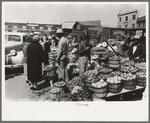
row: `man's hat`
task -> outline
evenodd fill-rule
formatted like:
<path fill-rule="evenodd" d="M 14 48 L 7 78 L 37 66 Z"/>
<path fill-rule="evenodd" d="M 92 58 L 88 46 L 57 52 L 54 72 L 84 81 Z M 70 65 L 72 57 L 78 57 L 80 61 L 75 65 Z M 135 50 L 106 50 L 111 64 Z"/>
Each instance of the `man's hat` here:
<path fill-rule="evenodd" d="M 39 41 L 40 40 L 40 36 L 38 35 L 34 35 L 33 37 L 33 41 Z"/>
<path fill-rule="evenodd" d="M 140 40 L 140 36 L 139 35 L 135 35 L 133 39 L 134 40 Z"/>

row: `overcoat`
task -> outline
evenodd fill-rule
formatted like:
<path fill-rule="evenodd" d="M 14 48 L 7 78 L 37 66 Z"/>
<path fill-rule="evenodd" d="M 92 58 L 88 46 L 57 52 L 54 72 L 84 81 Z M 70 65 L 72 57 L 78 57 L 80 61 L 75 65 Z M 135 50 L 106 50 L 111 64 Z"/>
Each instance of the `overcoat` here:
<path fill-rule="evenodd" d="M 34 41 L 28 45 L 27 50 L 27 60 L 28 80 L 30 80 L 32 82 L 37 82 L 41 80 L 42 74 L 42 63 L 44 60 L 44 52 L 41 45 L 38 43 L 38 42 Z"/>

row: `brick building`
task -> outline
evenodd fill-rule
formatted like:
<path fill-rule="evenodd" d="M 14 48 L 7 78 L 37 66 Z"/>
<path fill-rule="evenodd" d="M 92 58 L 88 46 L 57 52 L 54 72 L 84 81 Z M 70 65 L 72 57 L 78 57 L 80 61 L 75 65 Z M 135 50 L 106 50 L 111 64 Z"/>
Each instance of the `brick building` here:
<path fill-rule="evenodd" d="M 5 31 L 7 32 L 11 32 L 15 31 L 20 32 L 24 32 L 28 33 L 26 32 L 31 32 L 31 31 L 44 33 L 48 34 L 53 33 L 56 29 L 61 28 L 61 25 L 57 24 L 45 24 L 31 23 L 17 23 L 9 22 L 5 22 Z"/>

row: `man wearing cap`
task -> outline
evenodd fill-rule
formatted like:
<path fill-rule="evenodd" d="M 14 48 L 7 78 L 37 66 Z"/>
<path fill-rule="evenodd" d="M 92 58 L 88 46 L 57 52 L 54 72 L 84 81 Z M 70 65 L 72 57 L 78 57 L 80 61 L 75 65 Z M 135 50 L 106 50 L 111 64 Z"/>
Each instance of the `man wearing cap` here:
<path fill-rule="evenodd" d="M 32 84 L 31 90 L 32 89 L 38 89 L 37 85 L 37 81 L 38 82 L 41 80 L 42 76 L 42 63 L 44 60 L 44 52 L 41 45 L 39 43 L 40 37 L 39 35 L 35 35 L 34 37 L 33 35 L 33 41 L 28 45 L 27 50 L 27 62 L 28 80 L 30 80 Z"/>
<path fill-rule="evenodd" d="M 139 35 L 135 35 L 133 41 L 132 39 L 133 43 L 130 49 L 129 50 L 128 55 L 130 60 L 131 59 L 137 61 L 143 58 L 145 58 L 146 54 L 146 47 L 142 44 L 140 42 L 140 36 Z"/>
<path fill-rule="evenodd" d="M 58 46 L 57 56 L 56 60 L 58 63 L 59 68 L 58 69 L 58 76 L 59 80 L 63 80 L 64 82 L 68 82 L 69 80 L 67 68 L 67 62 L 68 64 L 67 60 L 68 46 L 68 41 L 66 37 L 67 35 L 67 33 L 65 33 L 61 30 L 59 30 L 58 32 L 57 30 L 56 37 L 57 35 L 60 40 Z"/>

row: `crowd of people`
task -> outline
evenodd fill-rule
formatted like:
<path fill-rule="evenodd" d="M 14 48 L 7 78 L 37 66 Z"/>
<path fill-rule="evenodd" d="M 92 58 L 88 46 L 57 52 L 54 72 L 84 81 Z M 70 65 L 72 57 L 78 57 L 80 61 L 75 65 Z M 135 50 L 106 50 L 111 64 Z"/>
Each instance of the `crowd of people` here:
<path fill-rule="evenodd" d="M 79 56 L 79 61 L 78 59 L 79 65 L 79 76 L 84 79 L 84 72 L 89 69 L 88 68 L 88 62 L 91 58 L 90 59 L 91 54 L 90 52 L 93 46 L 90 44 L 89 39 L 90 41 L 89 36 L 83 35 L 85 36 L 80 36 L 80 37 L 77 41 L 76 36 L 76 34 L 71 33 L 69 34 L 62 31 L 56 33 L 56 34 L 52 36 L 42 35 L 43 36 L 37 35 L 31 35 L 27 36 L 26 41 L 23 48 L 24 58 L 24 71 L 26 75 L 26 82 L 30 83 L 31 85 L 31 89 L 38 89 L 38 87 L 37 83 L 42 80 L 43 70 L 42 72 L 43 65 L 49 65 L 49 58 L 48 53 L 51 52 L 51 47 L 56 46 L 58 46 L 56 62 L 58 67 L 57 72 L 58 70 L 58 79 L 63 81 L 67 83 L 70 80 L 69 75 L 70 75 L 67 68 L 68 62 L 68 52 L 73 52 Z M 127 41 L 128 45 L 128 58 L 134 60 L 138 60 L 146 57 L 146 49 L 144 45 L 140 43 L 140 37 L 137 35 L 135 35 L 133 40 L 129 44 Z M 117 51 L 115 44 L 116 43 L 111 43 L 112 47 L 114 47 L 114 50 Z"/>

